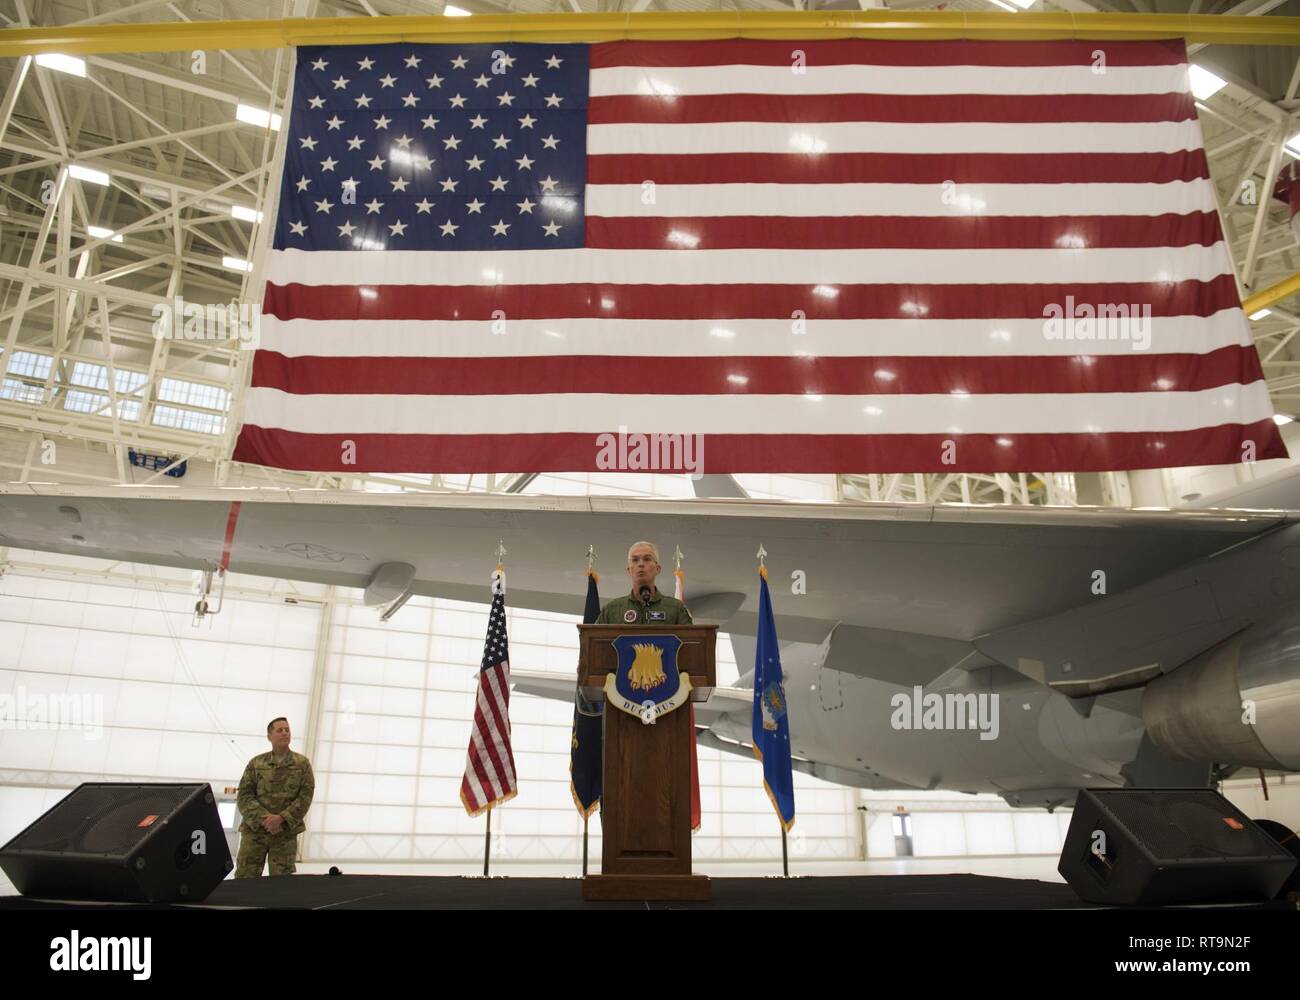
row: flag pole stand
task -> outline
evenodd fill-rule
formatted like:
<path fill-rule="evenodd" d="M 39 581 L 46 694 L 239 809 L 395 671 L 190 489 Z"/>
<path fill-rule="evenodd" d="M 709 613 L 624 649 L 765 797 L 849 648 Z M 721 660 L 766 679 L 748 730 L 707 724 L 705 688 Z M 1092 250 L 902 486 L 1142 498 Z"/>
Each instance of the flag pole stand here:
<path fill-rule="evenodd" d="M 787 832 L 783 823 L 781 827 L 782 845 L 783 875 L 788 878 L 789 876 Z"/>
<path fill-rule="evenodd" d="M 582 874 L 585 878 L 588 873 L 588 841 L 589 817 L 584 815 L 583 841 L 582 860 Z"/>
<path fill-rule="evenodd" d="M 489 874 L 490 846 L 491 824 L 491 808 L 487 812 L 487 817 L 485 837 L 483 874 L 486 878 Z"/>

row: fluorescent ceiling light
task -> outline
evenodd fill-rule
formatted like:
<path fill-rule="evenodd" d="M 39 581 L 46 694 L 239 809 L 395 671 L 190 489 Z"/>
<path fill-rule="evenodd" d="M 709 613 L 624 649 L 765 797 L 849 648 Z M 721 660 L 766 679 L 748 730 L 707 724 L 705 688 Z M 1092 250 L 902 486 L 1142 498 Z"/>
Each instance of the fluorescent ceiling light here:
<path fill-rule="evenodd" d="M 37 65 L 84 78 L 86 74 L 86 64 L 84 60 L 70 55 L 50 53 L 52 54 L 39 54 L 34 57 Z"/>
<path fill-rule="evenodd" d="M 260 223 L 263 217 L 263 213 L 242 205 L 232 204 L 229 210 L 231 215 L 235 218 L 242 221 Z"/>
<path fill-rule="evenodd" d="M 456 17 L 471 16 L 471 12 L 453 5 L 448 4 L 444 8 L 443 15 Z"/>
<path fill-rule="evenodd" d="M 1300 132 L 1289 138 L 1286 142 L 1284 149 L 1294 157 L 1300 158 Z"/>
<path fill-rule="evenodd" d="M 1190 64 L 1189 69 L 1189 79 L 1192 92 L 1195 98 L 1199 100 L 1205 100 L 1226 86 L 1226 81 L 1209 71 L 1195 64 Z"/>
<path fill-rule="evenodd" d="M 1275 413 L 1273 417 L 1274 424 L 1281 426 L 1293 422 L 1294 418 L 1287 414 L 1279 413 Z"/>
<path fill-rule="evenodd" d="M 90 236 L 94 238 L 110 238 L 112 243 L 123 243 L 123 237 L 115 233 L 113 230 L 103 227 L 91 225 L 87 227 L 87 231 Z"/>
<path fill-rule="evenodd" d="M 1259 320 L 1271 315 L 1271 309 L 1263 308 L 1249 315 L 1249 320 Z"/>
<path fill-rule="evenodd" d="M 236 113 L 237 120 L 265 129 L 269 123 L 272 130 L 277 131 L 281 130 L 281 116 L 272 114 L 266 110 L 243 104 L 238 104 Z"/>
<path fill-rule="evenodd" d="M 71 176 L 80 180 L 104 186 L 108 186 L 110 182 L 110 175 L 102 171 L 82 166 L 74 163 L 68 165 L 68 171 Z"/>
<path fill-rule="evenodd" d="M 139 194 L 143 197 L 149 198 L 154 200 L 171 201 L 171 192 L 166 188 L 156 185 L 145 183 L 139 187 Z"/>
<path fill-rule="evenodd" d="M 990 0 L 996 5 L 1012 12 L 1017 12 L 1032 6 L 1035 0 Z"/>
<path fill-rule="evenodd" d="M 250 272 L 252 268 L 251 263 L 245 260 L 231 256 L 224 256 L 222 260 L 223 266 L 232 270 L 244 272 Z"/>

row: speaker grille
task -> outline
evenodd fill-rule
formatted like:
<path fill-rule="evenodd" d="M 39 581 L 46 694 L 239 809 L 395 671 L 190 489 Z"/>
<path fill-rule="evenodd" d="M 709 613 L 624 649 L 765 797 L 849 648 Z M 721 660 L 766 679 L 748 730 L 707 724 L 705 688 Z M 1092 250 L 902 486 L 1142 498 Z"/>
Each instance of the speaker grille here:
<path fill-rule="evenodd" d="M 1132 831 L 1133 835 L 1158 859 L 1198 859 L 1268 855 L 1273 844 L 1262 842 L 1255 827 L 1215 792 L 1208 790 L 1189 790 L 1177 796 L 1131 791 L 1104 799 L 1104 807 Z M 1241 823 L 1241 828 L 1234 828 L 1227 819 Z"/>
<path fill-rule="evenodd" d="M 35 824 L 10 842 L 6 849 L 20 850 L 69 851 L 99 854 L 127 854 L 148 834 L 150 826 L 139 825 L 152 815 L 160 821 L 175 811 L 194 791 L 194 785 L 159 786 L 83 785 L 67 796 Z"/>

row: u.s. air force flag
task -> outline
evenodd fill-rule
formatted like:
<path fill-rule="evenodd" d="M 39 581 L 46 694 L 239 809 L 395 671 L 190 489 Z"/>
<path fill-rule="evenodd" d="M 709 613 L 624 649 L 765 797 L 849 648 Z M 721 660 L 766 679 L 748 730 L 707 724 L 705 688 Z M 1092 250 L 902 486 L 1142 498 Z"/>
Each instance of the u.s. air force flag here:
<path fill-rule="evenodd" d="M 761 567 L 759 617 L 754 676 L 754 699 L 752 730 L 754 753 L 763 762 L 764 786 L 785 830 L 791 829 L 795 817 L 789 724 L 786 698 L 783 685 L 784 679 L 765 567 Z"/>
<path fill-rule="evenodd" d="M 658 718 L 687 703 L 691 688 L 689 676 L 677 668 L 677 654 L 682 642 L 678 636 L 670 634 L 619 635 L 612 643 L 618 655 L 617 671 L 606 675 L 605 691 L 608 704 L 638 717 L 646 724 L 654 724 Z"/>

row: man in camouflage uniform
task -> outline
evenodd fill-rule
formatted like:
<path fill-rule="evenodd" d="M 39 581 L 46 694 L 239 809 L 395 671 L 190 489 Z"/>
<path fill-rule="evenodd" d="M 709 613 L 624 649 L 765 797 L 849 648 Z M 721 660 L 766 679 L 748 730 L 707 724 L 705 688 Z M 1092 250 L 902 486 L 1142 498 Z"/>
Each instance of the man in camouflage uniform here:
<path fill-rule="evenodd" d="M 314 776 L 309 758 L 288 749 L 291 735 L 288 721 L 281 716 L 267 725 L 267 736 L 273 750 L 250 759 L 239 784 L 237 803 L 242 816 L 236 878 L 260 877 L 269 856 L 270 875 L 294 874 L 298 835 L 304 828 L 303 820 L 314 795 Z"/>
<path fill-rule="evenodd" d="M 641 541 L 633 544 L 629 550 L 627 571 L 632 583 L 630 594 L 615 599 L 605 604 L 596 620 L 596 624 L 634 624 L 667 625 L 693 624 L 693 619 L 684 604 L 673 597 L 659 593 L 655 582 L 662 569 L 656 547 L 651 542 Z M 644 599 L 639 593 L 643 587 L 649 588 L 650 595 Z"/>

